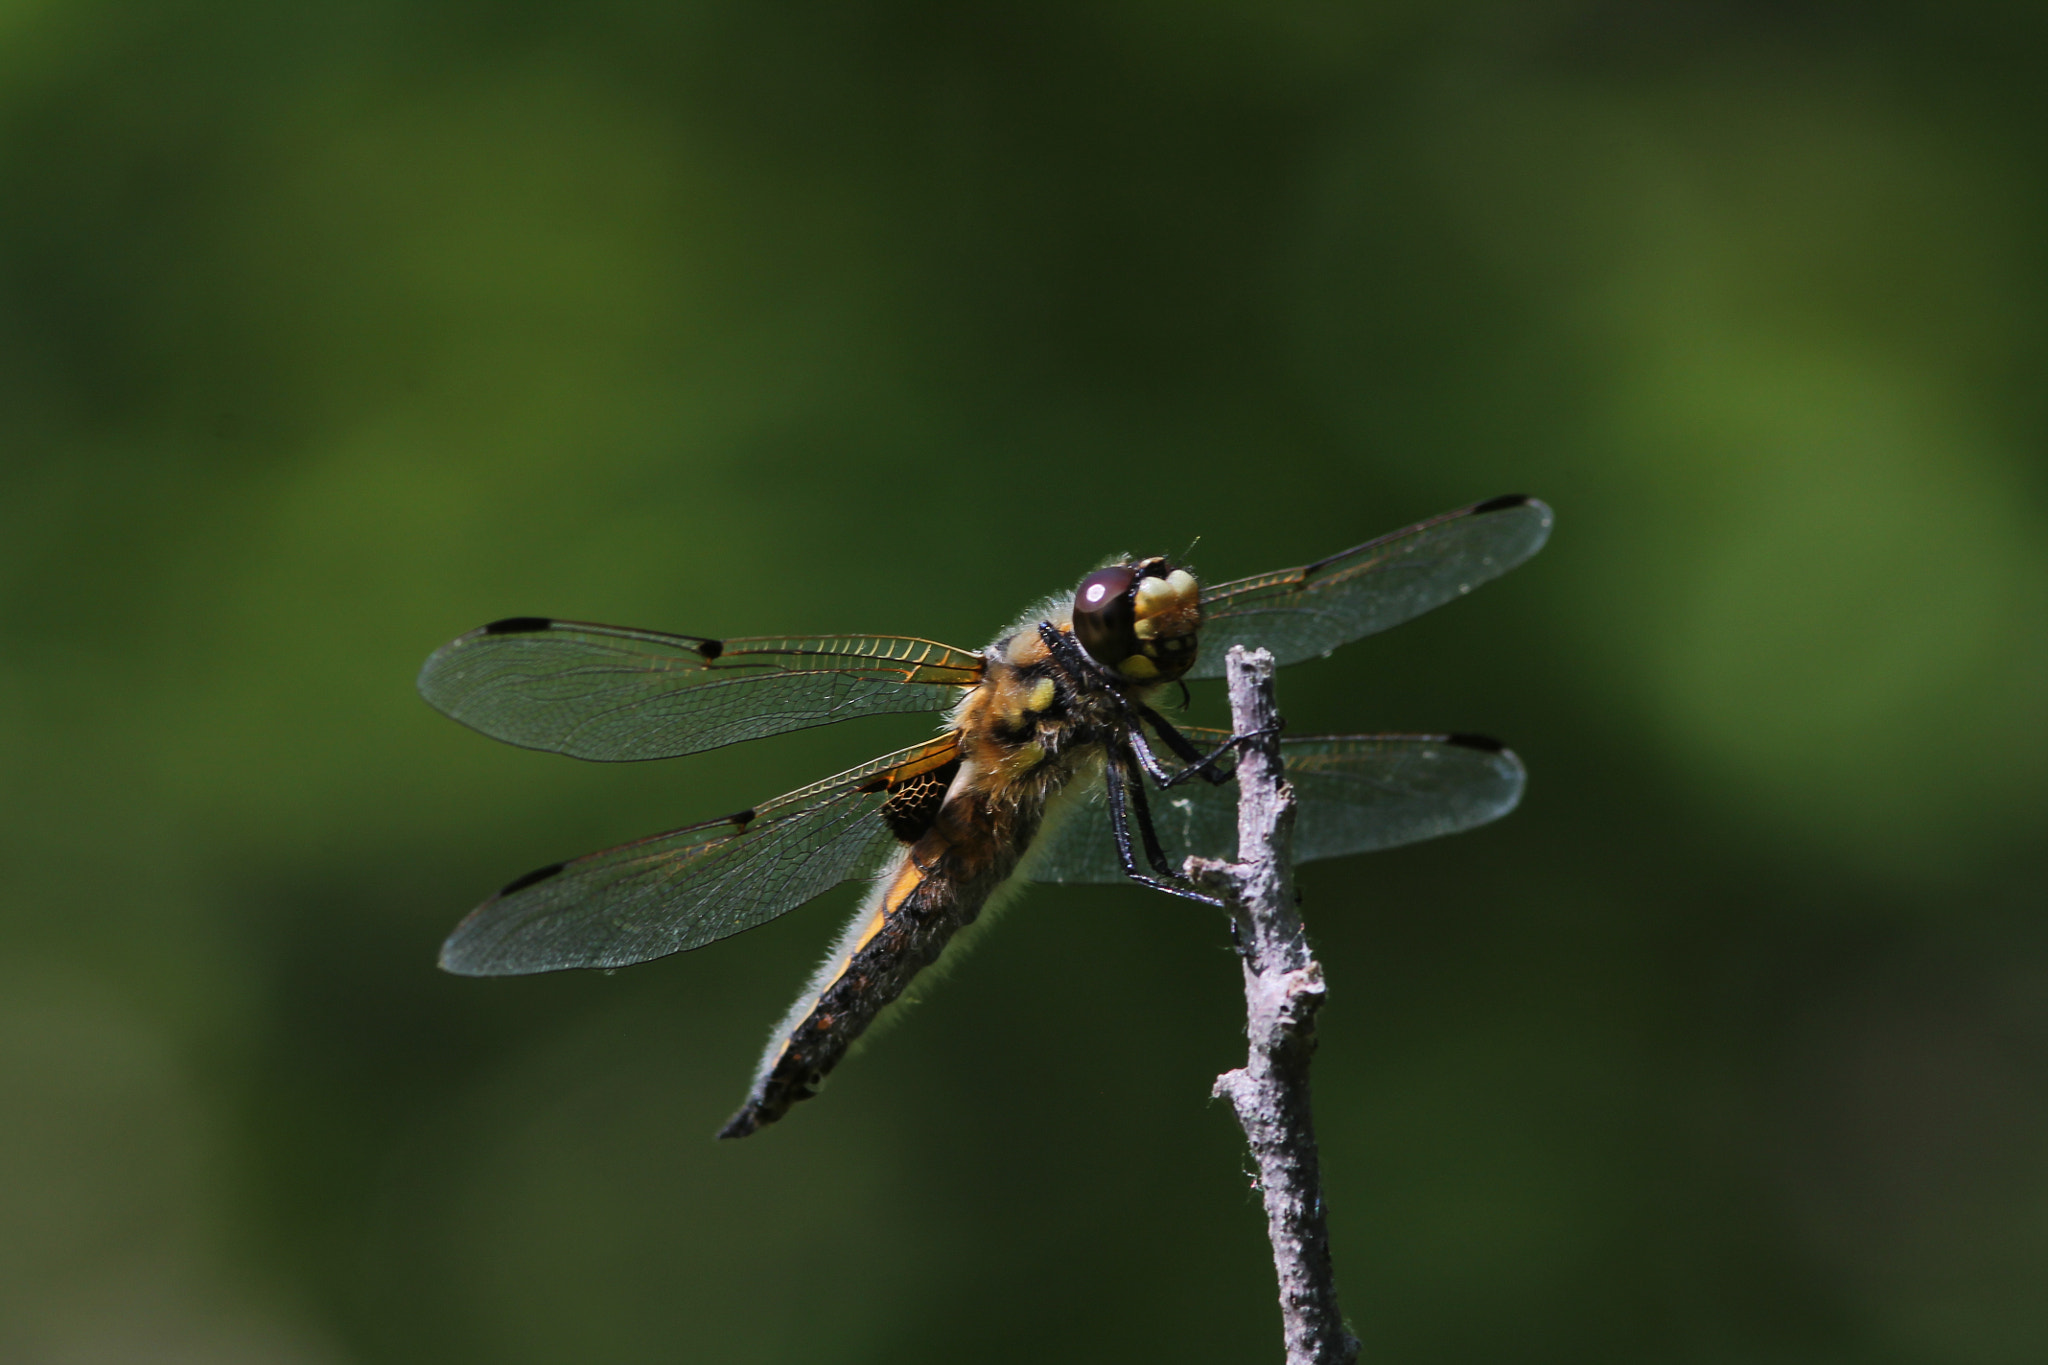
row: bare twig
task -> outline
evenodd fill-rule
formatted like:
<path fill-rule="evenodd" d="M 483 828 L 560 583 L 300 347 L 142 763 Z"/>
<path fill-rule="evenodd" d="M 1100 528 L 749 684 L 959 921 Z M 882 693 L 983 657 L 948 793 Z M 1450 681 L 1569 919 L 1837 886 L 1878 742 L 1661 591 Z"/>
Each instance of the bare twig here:
<path fill-rule="evenodd" d="M 1257 1163 L 1278 1280 L 1287 1365 L 1351 1365 L 1359 1350 L 1337 1307 L 1310 1100 L 1309 1065 L 1314 1046 L 1313 1019 L 1325 993 L 1320 965 L 1311 957 L 1296 906 L 1291 860 L 1294 802 L 1281 763 L 1271 654 L 1232 647 L 1227 660 L 1234 732 L 1261 736 L 1244 744 L 1238 761 L 1239 807 L 1238 862 L 1188 859 L 1187 874 L 1224 896 L 1236 924 L 1247 1002 L 1248 1064 L 1219 1077 L 1212 1093 L 1230 1099 Z"/>

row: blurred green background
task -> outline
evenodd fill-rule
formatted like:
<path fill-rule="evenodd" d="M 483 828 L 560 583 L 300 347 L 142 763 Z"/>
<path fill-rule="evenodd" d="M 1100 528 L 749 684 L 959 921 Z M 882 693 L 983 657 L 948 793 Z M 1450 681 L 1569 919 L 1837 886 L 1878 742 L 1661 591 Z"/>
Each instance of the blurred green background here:
<path fill-rule="evenodd" d="M 753 1141 L 715 1144 L 765 1035 L 831 939 L 851 889 L 714 949 L 615 974 L 475 982 L 436 973 L 437 941 L 481 895 L 526 868 L 762 799 L 924 734 L 922 718 L 881 718 L 665 764 L 602 767 L 500 747 L 431 713 L 411 682 L 432 647 L 489 618 L 536 612 L 706 633 L 892 630 L 971 645 L 1112 550 L 1194 553 L 1211 579 L 1296 563 L 1484 495 L 1529 490 L 1559 509 L 1551 548 L 1485 593 L 1283 678 L 1296 729 L 1466 729 L 1510 739 L 1533 771 L 1523 809 L 1475 835 L 1306 871 L 1304 907 L 1330 978 L 1316 1093 L 1343 1301 L 1377 1361 L 2035 1362 L 2048 1351 L 2048 127 L 2048 9 L 2036 3 L 856 4 L 281 4 L 226 0 L 7 0 L 0 39 L 0 1359 L 29 1362 L 1277 1361 L 1269 1253 L 1236 1128 L 1207 1087 L 1241 1055 L 1239 975 L 1216 917 L 1136 889 L 1039 889 L 818 1101 Z"/>

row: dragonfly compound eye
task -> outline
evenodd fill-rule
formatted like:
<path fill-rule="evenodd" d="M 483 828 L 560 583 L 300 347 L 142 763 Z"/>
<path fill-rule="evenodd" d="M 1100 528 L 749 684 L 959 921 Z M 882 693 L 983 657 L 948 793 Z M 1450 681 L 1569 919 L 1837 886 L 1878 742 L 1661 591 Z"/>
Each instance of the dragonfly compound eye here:
<path fill-rule="evenodd" d="M 1139 574 L 1129 566 L 1116 566 L 1095 571 L 1082 580 L 1074 598 L 1073 621 L 1075 637 L 1094 660 L 1112 667 L 1135 651 L 1136 641 L 1134 631 L 1136 610 L 1132 590 Z"/>

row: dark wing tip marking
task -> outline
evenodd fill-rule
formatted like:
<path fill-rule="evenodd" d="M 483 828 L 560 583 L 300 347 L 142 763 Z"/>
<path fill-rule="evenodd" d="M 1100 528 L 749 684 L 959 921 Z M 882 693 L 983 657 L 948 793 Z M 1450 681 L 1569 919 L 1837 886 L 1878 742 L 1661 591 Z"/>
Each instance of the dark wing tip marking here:
<path fill-rule="evenodd" d="M 506 617 L 482 627 L 482 634 L 495 635 L 533 633 L 551 629 L 554 623 L 551 618 L 531 616 Z"/>
<path fill-rule="evenodd" d="M 1506 752 L 1507 746 L 1503 742 L 1487 736 L 1472 734 L 1454 733 L 1443 736 L 1444 742 L 1456 746 L 1497 754 Z"/>
<path fill-rule="evenodd" d="M 712 639 L 704 639 L 698 643 L 695 650 L 707 661 L 714 661 L 720 657 L 724 651 L 724 644 L 722 640 Z"/>
<path fill-rule="evenodd" d="M 757 818 L 757 808 L 749 808 L 729 816 L 727 820 L 743 832 L 749 824 Z"/>
<path fill-rule="evenodd" d="M 1528 494 L 1509 494 L 1491 498 L 1475 504 L 1471 509 L 1471 513 L 1475 515 L 1494 512 L 1527 505 L 1534 499 Z"/>
<path fill-rule="evenodd" d="M 499 898 L 510 895 L 553 877 L 563 871 L 567 864 L 563 862 L 558 862 L 524 874 L 506 885 L 498 893 Z"/>

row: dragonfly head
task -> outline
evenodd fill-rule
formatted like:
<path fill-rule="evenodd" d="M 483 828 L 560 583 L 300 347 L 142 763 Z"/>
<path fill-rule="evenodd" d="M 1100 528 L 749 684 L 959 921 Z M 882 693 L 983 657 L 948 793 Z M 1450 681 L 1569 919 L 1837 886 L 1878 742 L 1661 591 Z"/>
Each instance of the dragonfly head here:
<path fill-rule="evenodd" d="M 1088 575 L 1077 588 L 1073 606 L 1073 631 L 1076 639 L 1094 660 L 1122 677 L 1141 683 L 1170 682 L 1182 676 L 1195 661 L 1200 620 L 1199 585 L 1193 575 L 1160 556 L 1130 564 L 1107 566 Z"/>

